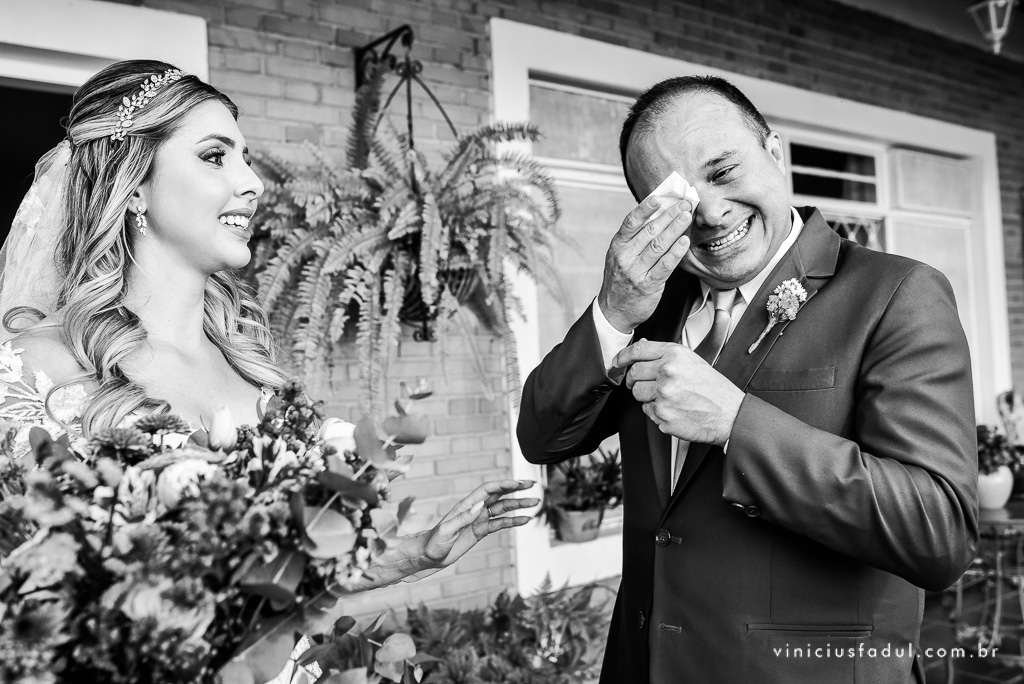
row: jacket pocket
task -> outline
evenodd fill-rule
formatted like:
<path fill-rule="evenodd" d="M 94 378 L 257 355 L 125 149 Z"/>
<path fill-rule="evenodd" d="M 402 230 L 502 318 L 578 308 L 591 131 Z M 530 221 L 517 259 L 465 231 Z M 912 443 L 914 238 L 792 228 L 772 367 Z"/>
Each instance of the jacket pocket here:
<path fill-rule="evenodd" d="M 753 391 L 800 391 L 830 389 L 834 387 L 836 366 L 793 370 L 769 369 L 762 369 L 755 373 L 746 388 Z"/>
<path fill-rule="evenodd" d="M 790 637 L 819 637 L 824 636 L 831 637 L 862 638 L 870 636 L 873 630 L 873 625 L 848 624 L 830 625 L 808 624 L 747 623 L 746 628 L 747 634 L 751 636 Z"/>

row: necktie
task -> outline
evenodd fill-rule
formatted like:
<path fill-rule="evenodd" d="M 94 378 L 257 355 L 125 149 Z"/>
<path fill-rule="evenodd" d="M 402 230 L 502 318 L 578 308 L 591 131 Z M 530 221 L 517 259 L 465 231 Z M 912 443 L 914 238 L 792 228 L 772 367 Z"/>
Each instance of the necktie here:
<path fill-rule="evenodd" d="M 731 313 L 737 291 L 736 289 L 722 290 L 715 289 L 710 293 L 714 310 L 714 319 L 711 329 L 694 351 L 710 364 L 714 366 L 727 338 L 731 321 Z"/>
<path fill-rule="evenodd" d="M 712 366 L 716 362 L 727 339 L 731 322 L 731 313 L 737 293 L 736 289 L 723 290 L 713 289 L 711 293 L 711 298 L 714 309 L 714 320 L 710 330 L 694 351 Z M 672 489 L 674 489 L 682 468 L 689 443 L 680 439 L 676 451 L 672 480 Z"/>

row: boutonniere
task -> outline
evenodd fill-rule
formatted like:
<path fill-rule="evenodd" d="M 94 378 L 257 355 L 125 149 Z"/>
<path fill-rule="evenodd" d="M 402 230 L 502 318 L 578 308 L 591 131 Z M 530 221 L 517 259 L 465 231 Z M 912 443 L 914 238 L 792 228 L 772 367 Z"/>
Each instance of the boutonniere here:
<path fill-rule="evenodd" d="M 793 278 L 785 281 L 778 286 L 768 300 L 767 305 L 769 316 L 769 323 L 757 339 L 748 349 L 748 354 L 752 353 L 772 328 L 781 321 L 791 321 L 795 319 L 800 308 L 808 299 L 807 292 L 797 280 Z"/>

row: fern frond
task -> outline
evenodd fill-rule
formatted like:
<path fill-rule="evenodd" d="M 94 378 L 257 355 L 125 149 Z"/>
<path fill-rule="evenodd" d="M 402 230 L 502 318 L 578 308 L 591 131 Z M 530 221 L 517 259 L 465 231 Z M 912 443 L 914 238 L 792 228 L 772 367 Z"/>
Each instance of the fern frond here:
<path fill-rule="evenodd" d="M 327 330 L 330 324 L 329 309 L 331 302 L 332 278 L 315 262 L 311 262 L 307 267 L 299 293 L 300 298 L 309 302 L 306 313 L 307 319 L 296 333 L 297 338 L 301 341 L 301 352 L 304 367 L 309 368 L 319 362 L 323 354 L 331 352 L 324 343 L 327 338 Z"/>
<path fill-rule="evenodd" d="M 347 146 L 346 167 L 356 169 L 365 169 L 369 161 L 373 130 L 380 111 L 382 86 L 387 71 L 382 64 L 373 68 L 368 80 L 357 92 L 355 101 Z"/>
<path fill-rule="evenodd" d="M 299 171 L 295 165 L 276 154 L 264 150 L 260 150 L 253 153 L 253 158 L 257 166 L 263 173 L 260 174 L 264 179 L 269 178 L 278 183 L 282 183 L 288 179 L 300 174 Z"/>
<path fill-rule="evenodd" d="M 393 349 L 397 346 L 400 335 L 399 314 L 402 304 L 405 284 L 401 268 L 391 268 L 384 274 L 382 286 L 384 294 L 384 303 L 382 310 L 380 329 L 380 368 L 382 382 L 386 382 L 388 369 Z"/>
<path fill-rule="evenodd" d="M 357 325 L 356 342 L 359 366 L 360 402 L 364 411 L 372 416 L 378 413 L 377 400 L 381 373 L 380 368 L 380 297 L 381 289 L 380 280 L 375 271 L 367 269 L 363 281 L 366 287 L 367 295 L 361 307 Z"/>
<path fill-rule="evenodd" d="M 292 271 L 312 254 L 314 244 L 318 237 L 317 233 L 300 226 L 285 241 L 278 249 L 277 255 L 269 260 L 265 269 L 260 274 L 258 278 L 258 284 L 264 305 L 268 309 L 273 309 L 278 298 L 291 281 Z"/>
<path fill-rule="evenodd" d="M 560 217 L 560 205 L 554 185 L 554 181 L 548 169 L 530 156 L 517 151 L 508 151 L 496 156 L 485 156 L 480 159 L 480 176 L 491 175 L 496 178 L 495 183 L 523 187 L 535 188 L 543 194 L 545 204 L 549 209 L 549 218 L 553 221 Z"/>
<path fill-rule="evenodd" d="M 304 210 L 306 221 L 312 227 L 322 226 L 329 222 L 335 211 L 331 186 L 321 179 L 303 176 L 290 179 L 286 185 L 291 194 L 294 201 Z"/>
<path fill-rule="evenodd" d="M 393 221 L 389 222 L 390 226 L 388 237 L 389 240 L 396 241 L 408 235 L 412 234 L 421 230 L 423 226 L 423 217 L 419 205 L 411 196 L 408 201 L 395 213 Z"/>
<path fill-rule="evenodd" d="M 375 225 L 365 227 L 359 232 L 344 237 L 336 241 L 331 247 L 324 265 L 325 273 L 335 273 L 358 261 L 367 265 L 376 259 L 378 255 L 382 254 L 386 256 L 393 247 L 392 243 L 385 232 Z"/>
<path fill-rule="evenodd" d="M 372 161 L 382 167 L 386 176 L 391 179 L 404 179 L 407 184 L 410 177 L 406 157 L 407 145 L 403 145 L 402 138 L 397 132 L 389 118 L 385 117 L 382 121 L 376 137 L 371 141 Z"/>
<path fill-rule="evenodd" d="M 465 149 L 476 146 L 484 146 L 507 142 L 535 142 L 539 137 L 539 131 L 533 124 L 522 122 L 497 122 L 482 126 L 460 137 L 455 147 L 446 157 L 449 161 L 458 159 L 465 151 Z"/>
<path fill-rule="evenodd" d="M 438 315 L 435 321 L 434 332 L 438 342 L 438 357 L 441 376 L 447 381 L 448 375 L 448 361 L 450 354 L 448 343 L 456 312 L 460 309 L 460 305 L 451 292 L 446 288 L 442 290 L 438 305 Z"/>
<path fill-rule="evenodd" d="M 320 148 L 306 140 L 305 147 L 319 164 L 319 170 L 325 174 L 330 181 L 330 186 L 337 186 L 341 181 L 342 173 Z"/>
<path fill-rule="evenodd" d="M 441 245 L 444 228 L 439 215 L 434 197 L 427 193 L 422 199 L 421 216 L 422 223 L 419 262 L 419 278 L 424 303 L 433 309 L 438 293 L 438 269 L 439 259 L 447 257 L 447 245 Z M 442 249 L 444 254 L 440 255 Z"/>
<path fill-rule="evenodd" d="M 519 271 L 528 277 L 547 291 L 561 308 L 566 324 L 571 323 L 573 316 L 573 305 L 572 296 L 551 256 L 545 252 L 536 248 L 531 244 L 525 244 L 522 251 L 528 256 L 527 261 L 518 263 Z"/>

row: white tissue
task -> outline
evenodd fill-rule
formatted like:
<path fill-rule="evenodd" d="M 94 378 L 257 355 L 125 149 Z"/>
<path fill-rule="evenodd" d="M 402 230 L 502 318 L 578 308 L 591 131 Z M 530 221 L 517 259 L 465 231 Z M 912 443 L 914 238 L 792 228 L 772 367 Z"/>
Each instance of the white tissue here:
<path fill-rule="evenodd" d="M 696 191 L 678 172 L 674 171 L 647 197 L 656 196 L 679 199 L 679 200 L 686 199 L 691 201 L 694 211 L 700 201 Z M 668 204 L 659 207 L 655 212 L 646 222 L 652 221 L 669 209 L 672 205 Z"/>

